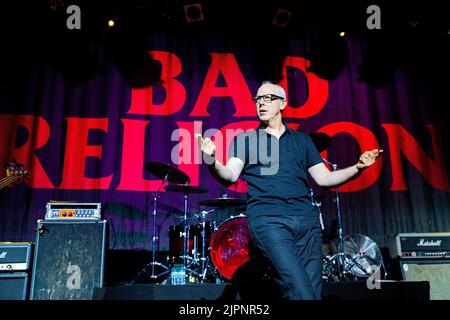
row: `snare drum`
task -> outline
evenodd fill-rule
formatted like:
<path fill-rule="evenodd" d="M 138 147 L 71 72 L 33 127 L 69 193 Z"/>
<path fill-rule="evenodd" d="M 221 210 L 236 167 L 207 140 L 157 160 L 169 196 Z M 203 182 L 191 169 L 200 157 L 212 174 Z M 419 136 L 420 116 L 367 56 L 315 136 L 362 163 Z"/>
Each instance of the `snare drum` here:
<path fill-rule="evenodd" d="M 252 244 L 250 233 L 247 226 L 247 217 L 242 214 L 236 217 L 232 217 L 223 222 L 212 236 L 210 254 L 212 262 L 222 276 L 229 280 L 231 280 L 236 270 L 241 266 L 250 260 L 249 248 Z"/>

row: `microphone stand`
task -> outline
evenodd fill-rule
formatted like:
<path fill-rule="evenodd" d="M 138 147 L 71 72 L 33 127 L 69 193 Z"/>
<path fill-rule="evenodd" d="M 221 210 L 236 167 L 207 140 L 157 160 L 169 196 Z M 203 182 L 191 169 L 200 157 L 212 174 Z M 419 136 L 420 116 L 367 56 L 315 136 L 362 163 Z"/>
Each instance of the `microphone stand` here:
<path fill-rule="evenodd" d="M 315 200 L 314 192 L 312 188 L 310 188 L 310 194 L 311 202 L 314 207 L 317 207 L 319 214 L 319 219 L 321 227 L 322 232 L 324 232 L 325 229 L 323 221 L 322 213 L 320 209 L 321 205 L 321 202 Z"/>
<path fill-rule="evenodd" d="M 339 192 L 339 188 L 337 186 L 335 189 L 335 202 L 337 211 L 338 225 L 338 237 L 339 241 L 338 246 L 338 275 L 339 279 L 344 279 L 345 265 L 345 257 L 344 246 L 343 233 L 341 213 L 340 204 Z M 322 158 L 323 161 L 328 164 L 332 167 L 333 171 L 337 171 L 337 164 L 334 164 L 330 162 L 324 158 Z"/>

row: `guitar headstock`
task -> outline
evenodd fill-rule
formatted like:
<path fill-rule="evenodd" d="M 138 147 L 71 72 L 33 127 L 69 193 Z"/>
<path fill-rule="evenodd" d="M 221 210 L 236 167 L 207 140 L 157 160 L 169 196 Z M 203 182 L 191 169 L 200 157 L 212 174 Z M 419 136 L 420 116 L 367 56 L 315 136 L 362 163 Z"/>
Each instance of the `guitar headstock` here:
<path fill-rule="evenodd" d="M 24 169 L 24 164 L 20 163 L 18 163 L 14 161 L 14 162 L 7 163 L 5 164 L 6 174 L 8 176 L 14 175 L 17 176 L 26 176 L 30 174 L 30 173 L 28 170 Z"/>
<path fill-rule="evenodd" d="M 0 189 L 4 188 L 12 183 L 16 183 L 17 185 L 19 183 L 29 176 L 31 172 L 25 169 L 23 164 L 15 162 L 6 163 L 5 166 L 6 171 L 6 175 L 7 176 L 2 179 L 0 179 Z"/>

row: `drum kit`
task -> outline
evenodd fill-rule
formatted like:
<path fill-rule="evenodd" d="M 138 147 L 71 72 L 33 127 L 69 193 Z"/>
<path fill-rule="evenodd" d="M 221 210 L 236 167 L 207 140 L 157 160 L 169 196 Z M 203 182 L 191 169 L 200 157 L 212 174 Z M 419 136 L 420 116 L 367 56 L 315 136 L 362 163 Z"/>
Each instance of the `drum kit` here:
<path fill-rule="evenodd" d="M 153 194 L 152 229 L 152 260 L 136 275 L 135 280 L 144 273 L 149 276 L 152 281 L 173 284 L 217 282 L 230 278 L 230 268 L 234 270 L 238 268 L 241 262 L 248 258 L 244 255 L 248 250 L 247 246 L 250 240 L 250 236 L 246 227 L 246 219 L 241 210 L 246 207 L 246 199 L 231 198 L 225 195 L 219 198 L 206 199 L 197 203 L 202 206 L 212 208 L 195 214 L 196 223 L 192 224 L 192 218 L 187 215 L 193 215 L 188 209 L 189 195 L 207 193 L 208 189 L 204 187 L 189 185 L 190 179 L 184 172 L 168 164 L 157 162 L 150 162 L 145 164 L 146 170 L 158 178 L 162 180 L 158 190 Z M 165 191 L 183 194 L 184 205 L 182 223 L 168 228 L 169 244 L 168 256 L 165 263 L 156 260 L 158 238 L 156 225 L 158 210 L 158 200 L 160 192 L 166 182 L 169 183 L 164 187 Z M 213 212 L 230 208 L 239 213 L 236 217 L 232 215 L 222 223 L 207 217 Z M 233 221 L 237 221 L 241 228 L 233 231 L 244 233 L 234 235 L 229 233 L 227 226 Z M 233 248 L 222 248 L 228 245 L 225 235 L 237 239 L 241 239 L 241 243 L 233 243 Z M 223 250 L 234 251 L 228 253 L 228 257 L 224 258 L 222 254 Z M 173 274 L 181 274 L 182 279 L 174 280 Z M 236 255 L 240 255 L 235 262 Z M 225 241 L 223 246 L 221 241 Z"/>
<path fill-rule="evenodd" d="M 192 224 L 189 216 L 188 207 L 189 195 L 207 193 L 208 189 L 204 187 L 189 185 L 190 179 L 184 172 L 168 164 L 157 162 L 150 162 L 145 164 L 146 170 L 155 176 L 162 180 L 158 189 L 153 195 L 152 261 L 145 266 L 139 273 L 137 277 L 144 273 L 154 281 L 164 284 L 180 284 L 213 282 L 220 283 L 231 280 L 235 272 L 251 259 L 250 249 L 253 245 L 247 225 L 247 220 L 245 213 L 246 199 L 231 198 L 226 195 L 218 198 L 207 199 L 197 202 L 202 206 L 212 208 L 196 214 L 196 223 Z M 339 203 L 339 191 L 336 187 L 334 201 L 337 209 L 338 235 L 337 245 L 330 241 L 323 245 L 327 248 L 323 253 L 323 280 L 336 281 L 347 280 L 349 276 L 362 277 L 367 277 L 371 275 L 374 266 L 383 266 L 380 251 L 376 244 L 369 238 L 361 235 L 349 235 L 344 238 Z M 165 264 L 156 260 L 157 244 L 158 239 L 156 225 L 159 193 L 165 182 L 169 183 L 164 187 L 165 191 L 183 194 L 184 206 L 181 224 L 168 227 L 169 245 L 168 255 Z M 322 133 L 314 133 L 309 135 L 320 153 L 330 145 L 330 137 Z M 209 214 L 230 209 L 235 212 L 223 221 L 211 220 Z M 317 208 L 323 233 L 324 229 L 321 208 L 321 204 L 310 188 L 311 204 Z M 323 159 L 327 163 L 336 171 L 337 166 Z"/>

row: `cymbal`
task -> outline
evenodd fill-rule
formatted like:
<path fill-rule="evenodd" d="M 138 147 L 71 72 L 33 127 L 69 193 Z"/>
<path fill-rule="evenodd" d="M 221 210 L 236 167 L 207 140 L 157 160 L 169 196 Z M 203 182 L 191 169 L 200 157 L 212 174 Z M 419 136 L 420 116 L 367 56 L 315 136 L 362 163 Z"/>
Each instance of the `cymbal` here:
<path fill-rule="evenodd" d="M 230 198 L 226 197 L 228 198 L 218 198 L 210 199 L 199 201 L 199 204 L 202 205 L 212 207 L 218 207 L 237 206 L 245 206 L 246 204 L 246 200 L 242 199 L 234 198 Z"/>
<path fill-rule="evenodd" d="M 189 193 L 203 193 L 208 192 L 208 189 L 203 187 L 197 186 L 186 185 L 180 184 L 170 184 L 164 187 L 164 189 L 168 191 L 176 192 Z"/>
<path fill-rule="evenodd" d="M 359 234 L 355 234 L 351 235 L 347 235 L 344 239 L 344 251 L 346 255 L 346 260 L 349 259 L 348 264 L 351 268 L 345 269 L 350 271 L 354 275 L 360 277 L 367 277 L 372 274 L 372 271 L 375 266 L 380 267 L 383 265 L 382 256 L 381 252 L 377 244 L 367 236 Z"/>
<path fill-rule="evenodd" d="M 166 178 L 168 182 L 175 183 L 183 184 L 191 182 L 189 176 L 182 171 L 170 165 L 164 163 L 156 162 L 149 162 L 145 164 L 146 170 L 151 173 L 157 177 L 161 179 L 165 179 Z"/>
<path fill-rule="evenodd" d="M 329 146 L 331 142 L 331 137 L 324 133 L 316 132 L 309 134 L 310 137 L 319 152 L 321 152 L 327 149 Z"/>

